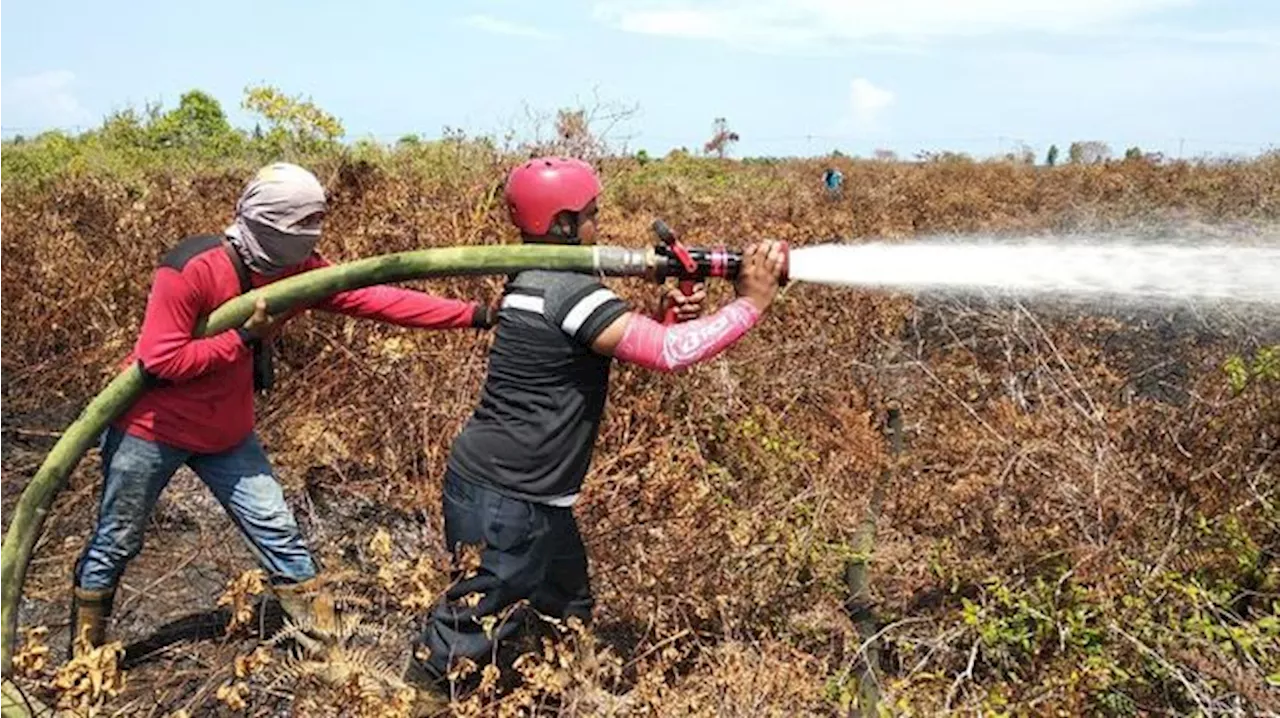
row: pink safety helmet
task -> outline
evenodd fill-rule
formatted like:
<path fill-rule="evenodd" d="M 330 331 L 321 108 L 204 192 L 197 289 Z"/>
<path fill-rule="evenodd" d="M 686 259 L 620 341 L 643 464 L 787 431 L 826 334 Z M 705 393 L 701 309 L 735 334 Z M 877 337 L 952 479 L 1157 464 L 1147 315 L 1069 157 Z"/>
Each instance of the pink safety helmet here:
<path fill-rule="evenodd" d="M 595 171 L 588 163 L 576 159 L 556 157 L 534 158 L 513 169 L 507 178 L 504 193 L 512 222 L 526 235 L 541 236 L 547 234 L 557 214 L 565 211 L 580 212 L 601 193 L 601 184 Z"/>

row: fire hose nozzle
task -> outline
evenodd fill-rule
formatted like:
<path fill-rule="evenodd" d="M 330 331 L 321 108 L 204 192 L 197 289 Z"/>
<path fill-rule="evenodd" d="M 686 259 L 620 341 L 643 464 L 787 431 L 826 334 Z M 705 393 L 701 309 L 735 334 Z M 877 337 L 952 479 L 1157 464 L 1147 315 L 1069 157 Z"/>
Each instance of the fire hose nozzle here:
<path fill-rule="evenodd" d="M 661 219 L 654 221 L 653 230 L 663 242 L 653 248 L 654 265 L 653 270 L 654 279 L 659 282 L 672 278 L 684 281 L 699 281 L 713 276 L 734 281 L 739 275 L 743 261 L 743 251 L 722 246 L 704 247 L 688 247 L 681 243 L 672 230 Z M 779 284 L 785 285 L 789 278 L 789 244 L 783 241 L 783 269 Z"/>

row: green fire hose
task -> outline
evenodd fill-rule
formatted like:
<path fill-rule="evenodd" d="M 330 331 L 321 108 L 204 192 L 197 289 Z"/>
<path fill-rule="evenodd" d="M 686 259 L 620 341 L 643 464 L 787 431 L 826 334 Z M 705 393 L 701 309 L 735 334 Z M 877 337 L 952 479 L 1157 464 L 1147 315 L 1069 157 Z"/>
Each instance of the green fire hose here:
<path fill-rule="evenodd" d="M 239 326 L 248 318 L 258 297 L 266 299 L 269 313 L 278 313 L 296 306 L 312 303 L 338 292 L 378 284 L 433 277 L 475 275 L 502 275 L 530 269 L 568 270 L 618 276 L 651 275 L 655 260 L 652 251 L 607 247 L 512 245 L 428 249 L 381 256 L 303 273 L 237 297 L 214 310 L 197 329 L 197 336 L 208 336 Z M 18 605 L 29 563 L 52 503 L 78 462 L 111 421 L 131 406 L 144 391 L 143 378 L 137 366 L 130 366 L 109 383 L 63 433 L 19 498 L 0 550 L 0 568 L 3 677 L 9 679 L 18 619 Z M 4 715 L 10 715 L 11 705 L 6 694 Z"/>

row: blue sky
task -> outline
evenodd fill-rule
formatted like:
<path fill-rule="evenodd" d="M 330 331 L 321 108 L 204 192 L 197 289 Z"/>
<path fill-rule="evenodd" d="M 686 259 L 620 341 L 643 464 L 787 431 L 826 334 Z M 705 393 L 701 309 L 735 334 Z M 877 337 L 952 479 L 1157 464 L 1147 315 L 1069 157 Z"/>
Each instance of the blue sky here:
<path fill-rule="evenodd" d="M 709 135 L 713 118 L 724 115 L 743 138 L 736 154 L 818 154 L 837 148 L 846 151 L 952 149 L 989 155 L 1023 140 L 1041 152 L 1049 143 L 1098 138 L 1120 148 L 1134 144 L 1175 154 L 1250 153 L 1280 142 L 1280 2 L 1273 0 L 607 0 L 428 2 L 251 2 L 185 3 L 138 0 L 125 4 L 66 0 L 7 0 L 0 11 L 0 120 L 6 135 L 38 128 L 92 126 L 113 109 L 160 100 L 171 106 L 190 87 L 213 93 L 238 125 L 252 122 L 238 106 L 245 85 L 263 82 L 310 97 L 343 120 L 351 138 L 371 135 L 388 141 L 411 131 L 437 137 L 444 125 L 479 133 L 529 132 L 526 107 L 541 111 L 592 98 L 640 107 L 638 114 L 614 133 L 632 148 L 661 153 L 674 146 L 698 147 Z"/>

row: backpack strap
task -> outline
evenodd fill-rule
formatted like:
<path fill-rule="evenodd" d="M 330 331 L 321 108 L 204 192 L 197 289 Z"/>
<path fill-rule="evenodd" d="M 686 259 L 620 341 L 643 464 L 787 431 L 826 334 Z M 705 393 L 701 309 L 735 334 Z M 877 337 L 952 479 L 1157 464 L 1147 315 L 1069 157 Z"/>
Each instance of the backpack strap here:
<path fill-rule="evenodd" d="M 249 292 L 252 288 L 249 272 L 243 261 L 234 247 L 228 242 L 223 241 L 223 246 L 230 261 L 237 275 L 239 281 L 241 294 Z"/>
<path fill-rule="evenodd" d="M 274 384 L 274 373 L 273 348 L 269 341 L 253 340 L 250 345 L 253 352 L 253 373 L 255 390 L 262 392 L 270 390 Z M 241 295 L 253 290 L 249 271 L 236 250 L 230 243 L 223 240 L 223 246 L 239 280 Z"/>

